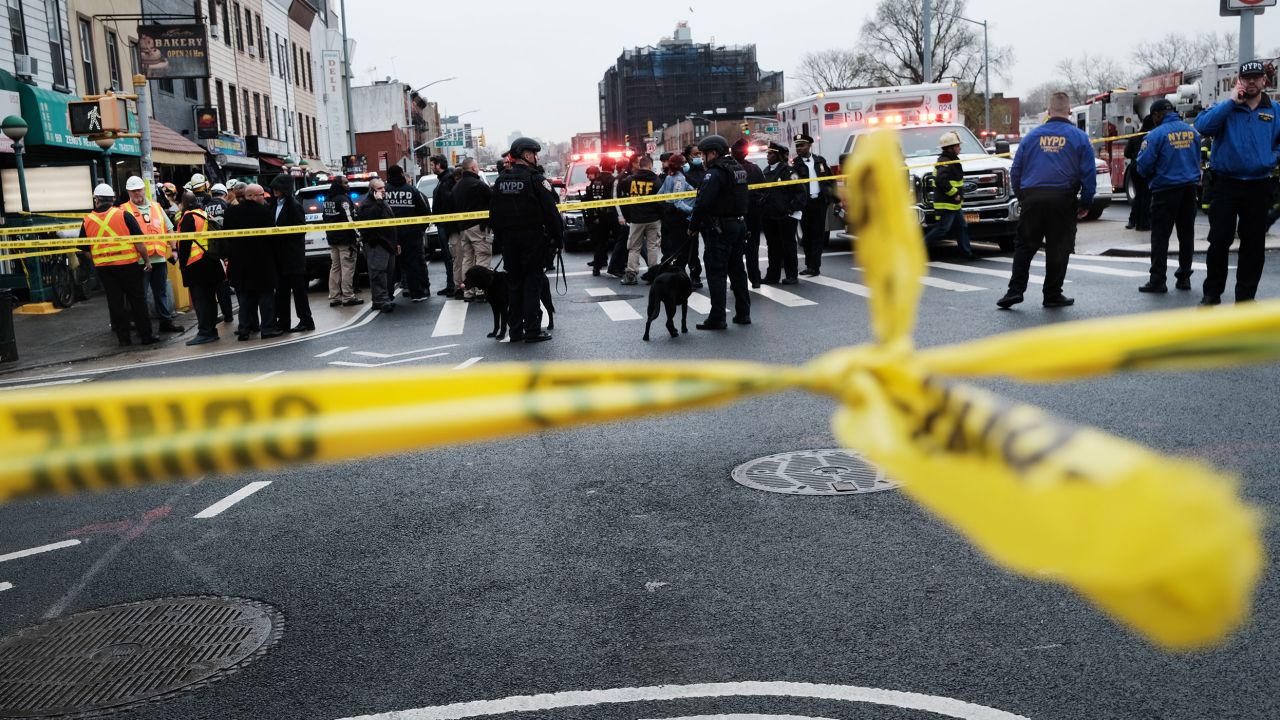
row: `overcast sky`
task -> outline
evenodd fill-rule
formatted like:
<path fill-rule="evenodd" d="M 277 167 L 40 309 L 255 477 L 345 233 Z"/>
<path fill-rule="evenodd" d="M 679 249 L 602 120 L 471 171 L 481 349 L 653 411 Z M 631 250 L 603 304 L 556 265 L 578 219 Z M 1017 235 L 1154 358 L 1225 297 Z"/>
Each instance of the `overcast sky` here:
<path fill-rule="evenodd" d="M 598 130 L 597 83 L 624 48 L 651 45 L 671 34 L 677 21 L 689 21 L 695 43 L 756 44 L 762 68 L 786 72 L 788 92 L 799 83 L 791 78 L 805 51 L 855 45 L 860 27 L 875 4 L 874 0 L 835 2 L 778 3 L 755 0 L 647 0 L 643 3 L 491 0 L 410 0 L 393 4 L 366 0 L 345 0 L 351 10 L 348 31 L 358 44 L 351 68 L 356 85 L 391 76 L 417 87 L 453 75 L 458 79 L 434 85 L 423 94 L 440 103 L 442 115 L 479 109 L 468 117 L 475 127 L 484 127 L 492 145 L 503 144 L 512 130 L 564 142 L 574 133 Z M 967 17 L 989 21 L 991 43 L 1013 47 L 1017 60 L 1007 82 L 992 76 L 993 91 L 1016 95 L 1052 77 L 1057 61 L 1084 53 L 1109 55 L 1127 64 L 1133 45 L 1177 32 L 1238 30 L 1239 20 L 1218 17 L 1218 0 L 1075 0 L 1069 3 L 1045 3 L 1026 0 L 968 0 Z M 1267 53 L 1280 46 L 1280 8 L 1273 8 L 1256 20 L 1257 52 Z"/>

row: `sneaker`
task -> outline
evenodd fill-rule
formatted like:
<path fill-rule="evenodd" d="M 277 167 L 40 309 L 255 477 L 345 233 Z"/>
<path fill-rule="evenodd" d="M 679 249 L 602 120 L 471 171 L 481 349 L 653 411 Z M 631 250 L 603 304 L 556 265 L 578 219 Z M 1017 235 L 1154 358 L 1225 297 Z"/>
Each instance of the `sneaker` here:
<path fill-rule="evenodd" d="M 353 298 L 343 301 L 343 306 L 355 306 L 363 304 L 364 300 L 358 297 L 353 297 Z"/>
<path fill-rule="evenodd" d="M 607 273 L 609 275 L 620 279 L 624 277 L 624 273 L 611 270 L 608 270 Z"/>
<path fill-rule="evenodd" d="M 343 304 L 343 301 L 339 298 L 335 298 L 330 300 L 329 305 L 333 307 L 339 306 Z"/>
<path fill-rule="evenodd" d="M 413 303 L 420 303 L 429 300 L 429 295 L 426 294 L 410 298 Z"/>
<path fill-rule="evenodd" d="M 627 272 L 621 281 L 621 285 L 637 285 L 638 283 L 636 275 L 634 272 Z"/>
<path fill-rule="evenodd" d="M 1157 283 L 1154 281 L 1150 281 L 1139 287 L 1139 292 L 1144 293 L 1167 293 L 1168 289 L 1166 283 Z"/>
<path fill-rule="evenodd" d="M 300 322 L 289 330 L 289 332 L 303 332 L 314 331 L 316 327 L 313 322 Z"/>
<path fill-rule="evenodd" d="M 1003 309 L 1007 309 L 1024 301 L 1024 297 L 1022 293 L 1009 290 L 996 304 Z"/>
<path fill-rule="evenodd" d="M 1052 296 L 1048 296 L 1044 298 L 1042 305 L 1047 308 L 1064 307 L 1070 306 L 1074 304 L 1074 299 L 1060 294 Z"/>

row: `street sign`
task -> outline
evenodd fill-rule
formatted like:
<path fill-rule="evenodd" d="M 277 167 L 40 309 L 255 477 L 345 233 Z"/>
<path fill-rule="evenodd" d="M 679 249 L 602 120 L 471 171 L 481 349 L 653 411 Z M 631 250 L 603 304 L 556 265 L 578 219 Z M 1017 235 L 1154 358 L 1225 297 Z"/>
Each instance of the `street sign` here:
<path fill-rule="evenodd" d="M 778 125 L 766 125 L 764 129 L 764 133 L 776 134 L 778 131 Z"/>
<path fill-rule="evenodd" d="M 1273 7 L 1277 5 L 1277 0 L 1220 0 L 1220 16 L 1226 17 L 1239 15 L 1245 10 L 1256 10 L 1256 14 L 1262 14 L 1265 7 Z"/>
<path fill-rule="evenodd" d="M 462 147 L 465 142 L 461 139 L 445 139 L 443 140 L 438 140 L 434 143 L 436 147 Z"/>

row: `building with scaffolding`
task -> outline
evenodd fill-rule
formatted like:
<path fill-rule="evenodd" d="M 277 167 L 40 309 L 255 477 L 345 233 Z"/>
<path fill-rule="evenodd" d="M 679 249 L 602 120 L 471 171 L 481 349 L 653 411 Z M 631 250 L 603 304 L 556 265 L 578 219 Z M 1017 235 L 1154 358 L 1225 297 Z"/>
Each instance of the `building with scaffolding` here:
<path fill-rule="evenodd" d="M 663 39 L 656 45 L 625 50 L 605 73 L 598 86 L 600 129 L 606 147 L 619 147 L 629 142 L 634 149 L 644 150 L 643 136 L 662 136 L 663 128 L 675 125 L 688 116 L 708 117 L 731 114 L 740 117 L 754 113 L 770 116 L 784 96 L 783 71 L 762 71 L 758 65 L 755 45 L 731 46 L 693 42 L 688 24 L 681 21 L 672 37 Z"/>

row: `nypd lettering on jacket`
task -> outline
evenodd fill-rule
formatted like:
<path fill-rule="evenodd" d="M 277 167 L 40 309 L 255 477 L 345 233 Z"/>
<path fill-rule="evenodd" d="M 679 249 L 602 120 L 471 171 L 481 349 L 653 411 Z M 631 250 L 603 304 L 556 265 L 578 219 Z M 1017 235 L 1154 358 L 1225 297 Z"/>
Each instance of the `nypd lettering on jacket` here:
<path fill-rule="evenodd" d="M 1091 204 L 1096 191 L 1096 156 L 1087 135 L 1065 118 L 1054 117 L 1035 128 L 1024 137 L 1014 158 L 1010 173 L 1011 186 L 1015 195 L 1028 190 L 1052 190 L 1079 191 L 1081 205 Z"/>
<path fill-rule="evenodd" d="M 520 180 L 501 180 L 496 186 L 499 192 L 503 194 L 521 194 L 525 192 L 526 187 L 526 183 Z"/>
<path fill-rule="evenodd" d="M 1186 123 L 1175 112 L 1169 112 L 1159 126 L 1150 131 L 1142 143 L 1141 149 L 1136 160 L 1138 172 L 1147 179 L 1151 190 L 1157 190 L 1197 183 L 1201 177 L 1200 162 L 1200 135 Z"/>
<path fill-rule="evenodd" d="M 408 188 L 397 190 L 388 186 L 384 195 L 385 203 L 392 208 L 411 209 L 415 207 L 414 198 L 414 192 Z"/>

